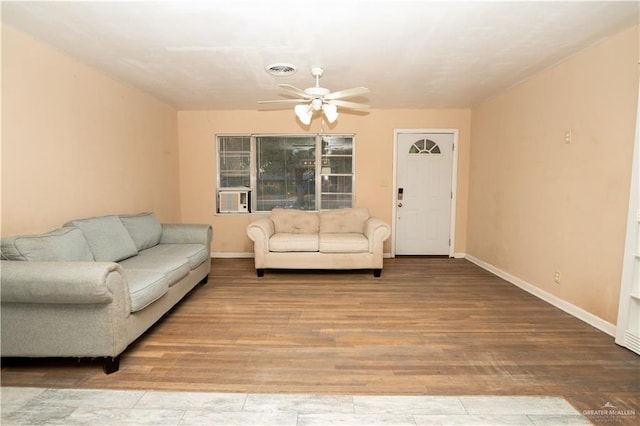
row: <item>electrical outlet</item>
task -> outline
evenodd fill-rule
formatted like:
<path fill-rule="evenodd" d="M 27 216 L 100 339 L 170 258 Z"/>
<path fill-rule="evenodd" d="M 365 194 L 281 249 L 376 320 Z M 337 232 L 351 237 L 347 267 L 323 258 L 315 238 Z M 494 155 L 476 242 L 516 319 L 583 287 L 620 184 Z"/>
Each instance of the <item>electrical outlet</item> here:
<path fill-rule="evenodd" d="M 558 271 L 556 271 L 554 275 L 554 282 L 559 284 L 561 279 L 561 273 Z"/>
<path fill-rule="evenodd" d="M 572 141 L 572 130 L 570 129 L 566 131 L 564 135 L 564 143 L 566 144 L 570 144 Z"/>

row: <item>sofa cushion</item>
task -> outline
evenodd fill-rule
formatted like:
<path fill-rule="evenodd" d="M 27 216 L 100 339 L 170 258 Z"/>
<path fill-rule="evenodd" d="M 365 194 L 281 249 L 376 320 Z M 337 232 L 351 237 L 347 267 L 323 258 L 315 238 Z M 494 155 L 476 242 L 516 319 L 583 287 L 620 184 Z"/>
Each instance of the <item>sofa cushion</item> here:
<path fill-rule="evenodd" d="M 275 232 L 278 233 L 301 234 L 313 234 L 318 232 L 320 224 L 320 220 L 317 213 L 308 211 L 293 209 L 274 208 L 271 213 L 271 219 L 274 224 Z"/>
<path fill-rule="evenodd" d="M 190 270 L 190 266 L 186 257 L 157 255 L 138 255 L 124 260 L 118 263 L 126 270 L 145 270 L 163 273 L 167 277 L 169 288 L 173 285 L 189 274 Z"/>
<path fill-rule="evenodd" d="M 116 262 L 130 257 L 136 255 L 138 251 L 134 242 L 119 218 L 114 215 L 70 221 L 70 224 L 80 229 L 83 233 L 87 241 L 96 261 Z"/>
<path fill-rule="evenodd" d="M 369 251 L 369 240 L 361 233 L 323 233 L 319 235 L 319 251 L 322 253 L 360 253 Z"/>
<path fill-rule="evenodd" d="M 1 244 L 2 258 L 8 260 L 37 261 L 93 261 L 94 257 L 83 234 L 79 229 L 71 227 L 66 227 L 42 234 L 28 235 L 5 238 L 1 239 Z"/>
<path fill-rule="evenodd" d="M 152 247 L 160 243 L 162 232 L 162 226 L 161 224 L 153 213 L 143 213 L 136 215 L 121 215 L 120 219 L 130 235 L 135 244 L 138 251 Z"/>
<path fill-rule="evenodd" d="M 275 233 L 269 240 L 269 251 L 276 252 L 317 252 L 319 249 L 319 241 L 318 234 L 282 233 Z"/>
<path fill-rule="evenodd" d="M 190 269 L 193 270 L 206 261 L 210 261 L 207 250 L 205 245 L 201 244 L 160 244 L 149 249 L 140 252 L 139 256 L 162 256 L 178 258 L 183 258 L 188 261 Z"/>
<path fill-rule="evenodd" d="M 369 217 L 369 213 L 367 208 L 359 207 L 361 208 L 349 208 L 326 211 L 322 211 L 320 214 L 320 233 L 340 233 L 344 232 L 351 233 L 363 233 L 364 229 L 364 224 Z"/>
<path fill-rule="evenodd" d="M 163 273 L 145 270 L 136 270 L 130 269 L 123 271 L 128 283 L 131 302 L 131 312 L 136 312 L 143 309 L 161 297 L 167 292 L 169 287 L 167 278 Z"/>

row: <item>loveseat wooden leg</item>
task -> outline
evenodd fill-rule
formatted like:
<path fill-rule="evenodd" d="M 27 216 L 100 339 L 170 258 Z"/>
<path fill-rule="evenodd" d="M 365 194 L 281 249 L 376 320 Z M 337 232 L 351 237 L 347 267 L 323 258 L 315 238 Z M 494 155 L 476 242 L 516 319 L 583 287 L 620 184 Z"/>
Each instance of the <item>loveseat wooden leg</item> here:
<path fill-rule="evenodd" d="M 209 276 L 208 275 L 204 277 L 199 283 L 201 285 L 207 284 Z"/>
<path fill-rule="evenodd" d="M 374 276 L 374 277 L 378 278 L 382 276 L 381 275 L 382 269 L 375 269 L 373 270 Z"/>
<path fill-rule="evenodd" d="M 111 374 L 116 372 L 119 370 L 119 366 L 120 358 L 119 356 L 115 357 L 105 357 L 105 361 L 103 367 L 105 374 Z"/>
<path fill-rule="evenodd" d="M 264 269 L 260 268 L 256 269 L 257 278 L 258 277 L 263 277 L 264 275 Z"/>

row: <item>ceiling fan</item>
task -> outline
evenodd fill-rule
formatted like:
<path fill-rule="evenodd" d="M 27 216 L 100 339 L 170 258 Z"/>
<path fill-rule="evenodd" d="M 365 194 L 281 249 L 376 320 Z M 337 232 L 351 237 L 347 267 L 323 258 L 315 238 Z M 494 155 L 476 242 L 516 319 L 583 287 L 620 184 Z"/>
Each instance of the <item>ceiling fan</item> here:
<path fill-rule="evenodd" d="M 354 109 L 367 109 L 370 105 L 342 100 L 344 99 L 368 93 L 369 89 L 365 87 L 358 87 L 332 92 L 328 89 L 320 86 L 319 81 L 324 72 L 323 67 L 311 67 L 311 75 L 315 78 L 315 86 L 303 90 L 288 84 L 279 84 L 278 86 L 290 95 L 297 96 L 293 99 L 284 99 L 278 100 L 258 101 L 259 104 L 296 103 L 294 110 L 297 116 L 303 124 L 309 125 L 314 114 L 321 110 L 329 123 L 333 123 L 337 119 L 338 115 L 337 108 Z"/>

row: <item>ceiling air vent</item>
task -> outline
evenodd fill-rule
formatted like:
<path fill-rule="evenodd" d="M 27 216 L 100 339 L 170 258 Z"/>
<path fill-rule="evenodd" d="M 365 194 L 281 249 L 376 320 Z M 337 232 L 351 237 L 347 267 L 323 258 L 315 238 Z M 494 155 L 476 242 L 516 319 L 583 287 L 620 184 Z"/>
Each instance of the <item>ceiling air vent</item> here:
<path fill-rule="evenodd" d="M 274 76 L 286 76 L 294 74 L 297 70 L 295 66 L 291 64 L 285 63 L 276 63 L 274 64 L 268 65 L 265 69 L 268 73 Z"/>

